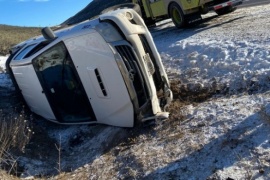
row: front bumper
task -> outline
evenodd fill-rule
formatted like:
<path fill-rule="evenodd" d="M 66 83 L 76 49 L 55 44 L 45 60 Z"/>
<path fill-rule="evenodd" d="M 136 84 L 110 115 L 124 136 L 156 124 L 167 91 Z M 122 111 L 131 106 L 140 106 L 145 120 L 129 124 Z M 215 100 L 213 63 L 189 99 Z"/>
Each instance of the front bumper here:
<path fill-rule="evenodd" d="M 143 20 L 134 10 L 130 9 L 126 9 L 124 10 L 119 10 L 100 16 L 100 21 L 113 21 L 121 30 L 124 35 L 126 40 L 130 42 L 137 56 L 138 60 L 139 67 L 141 68 L 142 72 L 148 91 L 151 103 L 153 116 L 152 117 L 146 116 L 148 117 L 143 116 L 139 119 L 142 121 L 158 118 L 168 118 L 168 113 L 164 112 L 166 108 L 170 103 L 173 99 L 167 75 L 158 52 L 154 43 L 152 37 L 145 24 Z M 163 94 L 161 98 L 160 97 L 157 92 L 158 92 L 156 81 L 153 73 L 153 67 L 149 61 L 153 62 L 155 70 L 158 75 L 163 82 L 163 89 L 162 87 Z M 149 49 L 147 53 L 147 48 L 141 39 L 144 38 Z M 164 105 L 161 105 L 161 101 L 165 102 Z"/>

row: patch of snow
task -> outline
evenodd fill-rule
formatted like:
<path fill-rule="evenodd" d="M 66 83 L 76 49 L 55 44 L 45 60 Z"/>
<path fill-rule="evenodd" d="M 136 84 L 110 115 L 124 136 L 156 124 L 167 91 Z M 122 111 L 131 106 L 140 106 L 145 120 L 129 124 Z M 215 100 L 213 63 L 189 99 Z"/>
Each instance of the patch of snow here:
<path fill-rule="evenodd" d="M 0 72 L 1 74 L 1 69 L 4 70 L 5 68 L 5 63 L 8 58 L 8 56 L 0 56 Z"/>
<path fill-rule="evenodd" d="M 8 75 L 8 74 L 5 73 L 5 68 L 6 70 L 5 65 L 6 61 L 8 58 L 8 56 L 0 56 L 0 87 L 6 87 L 10 88 L 12 87 L 12 83 Z"/>
<path fill-rule="evenodd" d="M 193 115 L 183 122 L 179 122 L 179 128 L 185 132 L 184 137 L 174 142 L 180 146 L 174 146 L 164 143 L 161 151 L 155 153 L 168 155 L 172 150 L 176 156 L 167 156 L 166 159 L 169 163 L 164 162 L 163 167 L 157 167 L 155 171 L 148 175 L 150 177 L 158 177 L 158 179 L 167 179 L 169 175 L 173 175 L 182 179 L 206 179 L 210 176 L 219 179 L 226 179 L 230 177 L 234 179 L 248 179 L 247 172 L 254 176 L 255 175 L 261 176 L 259 172 L 260 168 L 264 169 L 266 175 L 270 173 L 269 162 L 263 162 L 264 157 L 270 155 L 270 146 L 268 136 L 270 132 L 270 124 L 268 119 L 262 118 L 262 111 L 263 107 L 269 110 L 270 96 L 270 92 L 261 95 L 243 96 L 235 96 L 228 98 L 221 98 L 199 104 L 193 111 Z M 145 151 L 148 146 L 153 148 L 159 145 L 149 142 L 144 146 L 140 146 L 141 151 Z M 136 154 L 139 149 L 133 148 L 137 158 L 140 154 Z"/>
<path fill-rule="evenodd" d="M 238 92 L 243 89 L 248 90 L 262 90 L 269 89 L 270 85 L 270 46 L 268 47 L 270 43 L 270 39 L 266 40 L 269 42 L 254 42 L 230 40 L 226 40 L 222 41 L 205 38 L 203 39 L 187 39 L 174 43 L 169 46 L 169 54 L 165 51 L 161 51 L 161 56 L 166 66 L 168 71 L 178 75 L 175 77 L 178 77 L 182 83 L 188 85 L 192 83 L 199 83 L 206 87 L 210 88 L 217 84 L 217 89 L 224 88 L 229 88 L 229 91 L 233 91 Z"/>

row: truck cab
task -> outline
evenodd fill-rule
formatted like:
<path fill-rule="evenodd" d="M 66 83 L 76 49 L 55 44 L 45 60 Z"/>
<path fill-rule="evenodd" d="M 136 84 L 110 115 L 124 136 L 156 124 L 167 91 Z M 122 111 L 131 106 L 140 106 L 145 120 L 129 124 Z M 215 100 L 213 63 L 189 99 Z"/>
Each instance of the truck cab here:
<path fill-rule="evenodd" d="M 141 7 L 142 15 L 146 24 L 150 25 L 154 23 L 159 20 L 167 18 L 171 18 L 176 27 L 180 28 L 183 27 L 189 23 L 200 20 L 201 18 L 201 14 L 205 14 L 212 10 L 216 11 L 220 15 L 231 12 L 235 9 L 236 6 L 242 4 L 243 0 L 133 0 L 133 3 L 137 4 Z"/>

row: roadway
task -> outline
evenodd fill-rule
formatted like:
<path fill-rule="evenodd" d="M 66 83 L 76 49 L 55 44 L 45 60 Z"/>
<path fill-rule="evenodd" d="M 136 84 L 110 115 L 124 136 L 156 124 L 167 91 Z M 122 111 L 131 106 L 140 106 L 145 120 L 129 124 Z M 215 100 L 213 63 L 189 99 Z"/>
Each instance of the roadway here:
<path fill-rule="evenodd" d="M 263 5 L 268 4 L 270 3 L 270 0 L 244 0 L 242 5 L 238 6 L 240 8 L 248 7 L 253 6 Z"/>

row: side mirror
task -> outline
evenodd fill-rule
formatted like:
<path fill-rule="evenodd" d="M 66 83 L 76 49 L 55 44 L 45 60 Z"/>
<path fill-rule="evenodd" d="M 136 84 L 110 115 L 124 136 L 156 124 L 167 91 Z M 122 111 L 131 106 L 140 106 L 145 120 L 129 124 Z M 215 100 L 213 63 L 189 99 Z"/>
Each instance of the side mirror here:
<path fill-rule="evenodd" d="M 51 29 L 50 27 L 46 27 L 41 30 L 42 34 L 45 39 L 50 40 L 57 38 L 56 37 L 54 33 Z"/>

